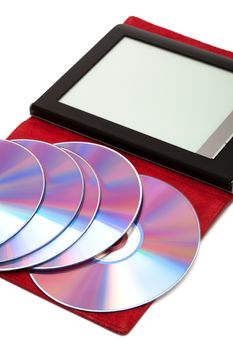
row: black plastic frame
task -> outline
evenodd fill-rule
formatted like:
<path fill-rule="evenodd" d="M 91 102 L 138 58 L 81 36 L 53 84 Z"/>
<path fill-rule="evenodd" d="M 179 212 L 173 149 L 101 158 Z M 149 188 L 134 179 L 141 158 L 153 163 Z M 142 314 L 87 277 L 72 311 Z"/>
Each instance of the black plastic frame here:
<path fill-rule="evenodd" d="M 75 84 L 107 53 L 124 37 L 128 37 L 207 63 L 224 69 L 233 72 L 233 60 L 224 57 L 198 48 L 139 29 L 126 25 L 119 25 L 115 27 L 45 93 L 36 102 L 31 105 L 30 111 L 32 115 L 72 130 L 86 135 L 107 144 L 134 154 L 161 165 L 211 184 L 232 193 L 233 167 L 233 138 L 214 159 L 210 159 L 196 153 L 191 152 L 157 139 L 83 111 L 58 102 L 63 95 Z"/>

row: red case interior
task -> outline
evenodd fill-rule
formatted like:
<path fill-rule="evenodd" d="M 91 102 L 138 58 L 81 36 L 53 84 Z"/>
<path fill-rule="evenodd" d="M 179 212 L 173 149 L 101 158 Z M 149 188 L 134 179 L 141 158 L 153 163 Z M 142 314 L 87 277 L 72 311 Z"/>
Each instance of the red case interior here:
<path fill-rule="evenodd" d="M 172 171 L 156 165 L 132 155 L 124 154 L 134 165 L 139 173 L 156 177 L 167 182 L 182 192 L 190 201 L 194 207 L 200 220 L 201 232 L 202 237 L 216 218 L 232 199 L 231 195 L 213 187 Z M 135 325 L 152 303 L 147 304 L 130 310 L 117 312 L 105 313 L 84 312 L 69 308 L 58 304 L 50 299 L 37 288 L 30 278 L 27 271 L 20 271 L 18 272 L 8 272 L 0 273 L 0 277 L 19 286 L 76 314 L 100 325 L 114 332 L 124 335 L 128 333 Z M 52 143 L 64 141 L 93 141 L 86 137 L 32 117 L 16 128 L 9 137 L 9 139 L 28 138 L 42 140 Z M 124 23 L 130 25 L 161 35 L 195 46 L 220 54 L 233 59 L 233 53 L 203 43 L 152 24 L 135 17 L 129 17 Z"/>

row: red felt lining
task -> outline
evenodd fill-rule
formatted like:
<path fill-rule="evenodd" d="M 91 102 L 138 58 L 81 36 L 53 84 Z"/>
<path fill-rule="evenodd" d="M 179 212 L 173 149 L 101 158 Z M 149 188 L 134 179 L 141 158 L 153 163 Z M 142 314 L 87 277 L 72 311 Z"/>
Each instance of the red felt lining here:
<path fill-rule="evenodd" d="M 202 237 L 216 218 L 232 199 L 231 195 L 208 185 L 156 165 L 132 155 L 124 154 L 134 165 L 140 174 L 144 174 L 153 176 L 163 180 L 174 186 L 184 194 L 190 200 L 194 207 L 200 220 L 201 231 Z M 9 137 L 9 139 L 25 138 L 36 139 L 46 141 L 51 143 L 65 141 L 92 141 L 85 137 L 35 118 L 30 118 L 15 129 Z M 99 313 L 79 311 L 63 306 L 62 307 L 76 314 L 100 325 L 114 332 L 124 335 L 128 333 L 135 325 L 152 303 L 126 311 L 106 313 Z M 177 40 L 181 41 L 186 44 L 196 46 L 233 59 L 233 53 L 225 50 L 220 49 L 163 28 L 159 27 L 135 17 L 129 17 L 125 23 L 158 34 Z M 10 272 L 0 273 L 1 277 L 51 302 L 61 306 L 50 299 L 37 288 L 30 278 L 27 271 L 22 271 L 18 272 Z"/>

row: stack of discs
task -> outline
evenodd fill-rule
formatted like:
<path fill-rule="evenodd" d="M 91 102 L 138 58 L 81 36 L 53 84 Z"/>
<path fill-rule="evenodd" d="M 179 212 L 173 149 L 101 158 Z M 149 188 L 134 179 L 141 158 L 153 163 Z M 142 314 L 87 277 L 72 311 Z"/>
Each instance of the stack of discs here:
<path fill-rule="evenodd" d="M 93 143 L 79 142 L 68 142 L 55 145 L 33 140 L 0 141 L 0 271 L 5 271 L 29 268 L 32 279 L 42 291 L 58 302 L 70 307 L 90 311 L 108 312 L 129 309 L 156 299 L 177 284 L 188 271 L 197 253 L 200 237 L 198 220 L 192 205 L 178 190 L 157 179 L 139 174 L 127 159 L 113 149 Z"/>

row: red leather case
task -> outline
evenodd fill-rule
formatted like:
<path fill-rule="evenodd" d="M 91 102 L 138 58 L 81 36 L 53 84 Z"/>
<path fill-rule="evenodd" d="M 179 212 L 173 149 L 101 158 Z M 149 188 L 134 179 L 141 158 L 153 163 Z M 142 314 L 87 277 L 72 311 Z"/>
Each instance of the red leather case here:
<path fill-rule="evenodd" d="M 232 199 L 231 195 L 208 185 L 156 165 L 132 155 L 124 154 L 134 165 L 139 173 L 156 177 L 167 182 L 182 192 L 190 201 L 194 207 L 200 220 L 201 232 L 202 238 L 216 218 Z M 50 299 L 37 288 L 31 280 L 27 271 L 22 271 L 18 272 L 8 272 L 0 273 L 0 277 L 21 287 L 74 313 L 108 329 L 119 334 L 125 335 L 132 329 L 145 312 L 151 305 L 151 303 L 126 311 L 106 313 L 99 313 L 79 311 L 58 304 Z M 32 117 L 16 128 L 9 137 L 9 139 L 28 138 L 42 140 L 52 143 L 64 141 L 88 141 L 93 142 L 88 138 Z M 233 59 L 233 53 L 203 43 L 152 24 L 135 17 L 129 17 L 124 23 L 133 26 L 180 41 L 188 45 L 196 46 Z"/>

